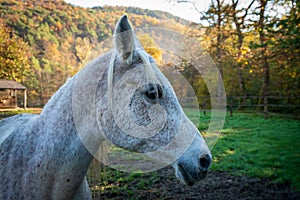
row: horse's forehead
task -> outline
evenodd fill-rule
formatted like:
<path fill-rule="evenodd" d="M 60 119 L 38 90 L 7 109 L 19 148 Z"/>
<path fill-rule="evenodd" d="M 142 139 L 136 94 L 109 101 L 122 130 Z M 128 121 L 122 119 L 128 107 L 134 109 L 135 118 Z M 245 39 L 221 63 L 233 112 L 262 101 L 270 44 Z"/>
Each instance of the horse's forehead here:
<path fill-rule="evenodd" d="M 122 69 L 122 67 L 118 68 L 116 68 L 116 73 L 118 73 L 121 80 L 119 81 L 125 81 L 129 83 L 134 82 L 132 81 L 137 81 L 139 82 L 138 86 L 143 86 L 150 83 L 150 82 L 153 83 L 154 82 L 161 85 L 164 85 L 165 88 L 170 88 L 171 86 L 168 81 L 167 79 L 162 72 L 160 72 L 157 66 L 155 66 L 152 68 L 154 73 L 155 78 L 154 79 L 150 77 L 145 68 L 145 64 L 143 63 L 134 63 L 136 64 L 132 64 L 127 70 Z"/>

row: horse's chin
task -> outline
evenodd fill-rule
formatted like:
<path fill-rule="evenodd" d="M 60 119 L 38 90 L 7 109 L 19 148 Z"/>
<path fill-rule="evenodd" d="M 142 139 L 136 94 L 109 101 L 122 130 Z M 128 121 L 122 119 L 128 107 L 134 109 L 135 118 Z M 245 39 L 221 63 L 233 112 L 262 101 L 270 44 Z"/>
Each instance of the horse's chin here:
<path fill-rule="evenodd" d="M 176 177 L 180 180 L 180 182 L 188 186 L 192 186 L 196 183 L 205 178 L 207 174 L 207 170 L 206 172 L 201 172 L 197 178 L 198 179 L 193 178 L 187 171 L 183 166 L 179 165 L 180 166 L 176 167 L 175 172 Z"/>

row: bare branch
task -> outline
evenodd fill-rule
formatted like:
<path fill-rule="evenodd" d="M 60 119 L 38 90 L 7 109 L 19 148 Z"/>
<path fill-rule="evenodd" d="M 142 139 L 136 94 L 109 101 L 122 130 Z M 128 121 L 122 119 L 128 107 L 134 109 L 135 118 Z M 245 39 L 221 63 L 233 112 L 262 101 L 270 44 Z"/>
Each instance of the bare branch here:
<path fill-rule="evenodd" d="M 200 14 L 202 15 L 202 11 L 199 10 L 195 3 L 195 2 L 187 0 L 177 0 L 177 3 L 188 3 L 192 4 L 193 8 Z"/>

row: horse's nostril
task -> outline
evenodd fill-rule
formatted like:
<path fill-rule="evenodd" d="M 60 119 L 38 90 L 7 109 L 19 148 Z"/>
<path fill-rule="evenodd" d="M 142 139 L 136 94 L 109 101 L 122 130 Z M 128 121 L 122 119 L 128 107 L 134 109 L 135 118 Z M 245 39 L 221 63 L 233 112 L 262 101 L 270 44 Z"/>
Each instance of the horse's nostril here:
<path fill-rule="evenodd" d="M 208 170 L 209 167 L 211 163 L 211 158 L 208 154 L 203 156 L 200 158 L 200 165 L 202 169 L 207 170 Z"/>

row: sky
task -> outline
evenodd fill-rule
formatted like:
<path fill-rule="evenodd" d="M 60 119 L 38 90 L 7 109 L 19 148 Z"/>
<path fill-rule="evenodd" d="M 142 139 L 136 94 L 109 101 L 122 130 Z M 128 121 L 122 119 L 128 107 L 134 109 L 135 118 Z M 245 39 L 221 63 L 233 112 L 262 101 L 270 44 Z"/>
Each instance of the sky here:
<path fill-rule="evenodd" d="M 159 10 L 168 12 L 174 15 L 191 21 L 197 22 L 201 21 L 199 19 L 199 14 L 194 8 L 192 4 L 188 3 L 172 3 L 168 0 L 64 0 L 68 3 L 72 3 L 71 4 L 83 7 L 89 7 L 109 5 L 114 6 L 118 5 L 119 6 L 131 6 L 138 7 L 151 10 Z M 203 11 L 207 9 L 209 5 L 210 1 L 208 0 L 198 0 L 193 2 L 197 3 L 196 4 L 198 10 Z"/>

